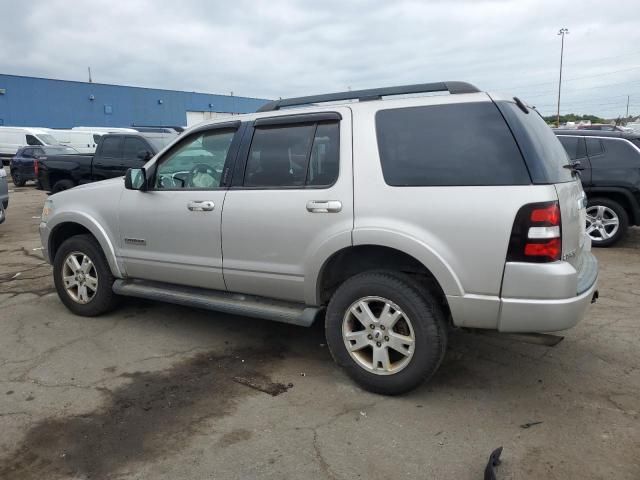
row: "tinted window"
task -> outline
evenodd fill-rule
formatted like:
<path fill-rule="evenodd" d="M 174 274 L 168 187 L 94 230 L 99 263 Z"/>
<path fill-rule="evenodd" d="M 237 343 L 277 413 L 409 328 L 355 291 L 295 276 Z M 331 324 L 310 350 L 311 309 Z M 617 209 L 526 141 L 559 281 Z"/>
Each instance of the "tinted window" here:
<path fill-rule="evenodd" d="M 26 135 L 26 141 L 28 145 L 38 146 L 42 145 L 42 142 L 32 135 Z"/>
<path fill-rule="evenodd" d="M 513 137 L 497 108 L 490 102 L 453 104 L 382 110 L 376 114 L 376 124 L 378 143 L 383 173 L 386 183 L 395 186 L 496 185 L 527 184 L 531 183 L 526 167 Z"/>
<path fill-rule="evenodd" d="M 123 148 L 123 157 L 129 159 L 137 159 L 140 152 L 145 151 L 150 151 L 150 147 L 146 143 L 141 140 L 137 138 L 131 137 L 126 137 L 124 141 Z"/>
<path fill-rule="evenodd" d="M 560 142 L 552 130 L 535 109 L 528 109 L 526 113 L 514 103 L 509 101 L 500 101 L 496 103 L 509 124 L 523 154 L 533 182 L 537 184 L 547 184 L 567 182 L 576 180 L 570 169 L 562 168 L 568 161 L 568 155 Z"/>
<path fill-rule="evenodd" d="M 332 123 L 330 124 L 319 124 L 316 131 L 307 173 L 307 185 L 323 186 L 332 184 L 337 180 L 339 168 L 339 123 Z"/>
<path fill-rule="evenodd" d="M 600 139 L 594 138 L 590 138 L 586 137 L 586 145 L 587 151 L 589 156 L 594 156 L 603 154 L 603 148 L 602 143 Z"/>
<path fill-rule="evenodd" d="M 93 134 L 93 139 L 94 143 L 98 143 L 101 137 L 101 135 L 95 134 Z"/>
<path fill-rule="evenodd" d="M 33 157 L 34 149 L 30 148 L 26 148 L 22 150 L 21 156 L 24 157 L 29 158 Z"/>
<path fill-rule="evenodd" d="M 255 129 L 247 163 L 244 181 L 244 186 L 260 187 L 301 186 L 305 184 L 308 161 L 316 127 L 314 124 L 279 127 L 259 127 Z"/>
<path fill-rule="evenodd" d="M 216 188 L 220 186 L 228 152 L 235 134 L 234 130 L 220 130 L 201 133 L 188 137 L 174 147 L 167 153 L 163 155 L 159 165 L 155 181 L 155 189 L 205 189 Z"/>
<path fill-rule="evenodd" d="M 603 139 L 602 142 L 607 155 L 602 155 L 592 160 L 593 167 L 623 168 L 636 169 L 640 166 L 640 152 L 632 145 L 625 140 L 619 139 Z"/>
<path fill-rule="evenodd" d="M 558 136 L 558 138 L 565 149 L 571 160 L 575 160 L 583 158 L 586 156 L 586 149 L 585 147 L 584 138 L 580 137 Z"/>
<path fill-rule="evenodd" d="M 102 147 L 101 145 L 100 155 L 104 157 L 117 158 L 121 156 L 120 145 L 122 137 L 112 136 L 104 136 L 102 142 Z"/>

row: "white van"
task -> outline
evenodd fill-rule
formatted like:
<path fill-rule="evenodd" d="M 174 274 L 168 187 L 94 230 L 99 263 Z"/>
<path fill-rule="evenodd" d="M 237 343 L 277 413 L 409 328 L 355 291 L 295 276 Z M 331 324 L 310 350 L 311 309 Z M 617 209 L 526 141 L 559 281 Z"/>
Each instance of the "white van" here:
<path fill-rule="evenodd" d="M 38 146 L 45 145 L 57 145 L 58 141 L 44 129 L 19 127 L 8 127 L 0 126 L 0 158 L 2 158 L 3 164 L 8 164 L 10 159 L 14 156 L 19 148 L 28 145 Z"/>
<path fill-rule="evenodd" d="M 100 132 L 104 134 L 107 133 L 119 133 L 126 132 L 135 133 L 138 131 L 132 128 L 120 127 L 95 127 L 77 126 L 72 128 L 73 131 L 87 131 Z"/>
<path fill-rule="evenodd" d="M 49 134 L 55 138 L 60 144 L 67 146 L 72 147 L 82 154 L 94 154 L 100 137 L 106 132 L 98 131 L 68 130 L 48 129 Z"/>

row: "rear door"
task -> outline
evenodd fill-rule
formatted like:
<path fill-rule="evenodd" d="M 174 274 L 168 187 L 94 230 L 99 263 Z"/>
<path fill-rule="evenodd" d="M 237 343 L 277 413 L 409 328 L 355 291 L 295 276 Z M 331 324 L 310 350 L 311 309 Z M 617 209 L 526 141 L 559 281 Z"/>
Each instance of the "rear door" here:
<path fill-rule="evenodd" d="M 335 250 L 350 246 L 353 226 L 353 188 L 351 146 L 351 117 L 349 108 L 338 108 L 336 112 L 327 112 L 315 114 L 278 116 L 258 119 L 246 132 L 241 153 L 242 162 L 234 173 L 233 185 L 226 195 L 222 221 L 222 243 L 224 255 L 224 276 L 227 287 L 230 291 L 301 302 L 305 300 L 305 272 L 320 250 L 330 245 Z"/>
<path fill-rule="evenodd" d="M 571 161 L 579 161 L 583 169 L 580 173 L 581 180 L 584 186 L 589 186 L 591 183 L 591 164 L 587 154 L 584 136 L 558 136 L 558 138 L 568 154 Z"/>

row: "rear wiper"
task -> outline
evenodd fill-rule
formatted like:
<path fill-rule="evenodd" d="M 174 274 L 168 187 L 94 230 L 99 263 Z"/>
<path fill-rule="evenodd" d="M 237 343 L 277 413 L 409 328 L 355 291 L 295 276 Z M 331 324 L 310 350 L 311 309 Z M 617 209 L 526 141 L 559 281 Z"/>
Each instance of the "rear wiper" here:
<path fill-rule="evenodd" d="M 572 173 L 578 174 L 586 168 L 582 166 L 580 161 L 574 161 L 574 162 L 564 165 L 563 164 L 563 168 L 568 169 L 572 171 Z"/>

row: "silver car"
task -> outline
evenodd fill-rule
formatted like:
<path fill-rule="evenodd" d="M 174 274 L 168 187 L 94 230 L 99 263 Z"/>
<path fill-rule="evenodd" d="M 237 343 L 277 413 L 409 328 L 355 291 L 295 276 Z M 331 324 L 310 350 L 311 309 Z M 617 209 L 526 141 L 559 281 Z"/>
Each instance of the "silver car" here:
<path fill-rule="evenodd" d="M 7 176 L 6 172 L 2 166 L 0 166 L 0 224 L 4 222 L 6 218 L 6 210 L 8 207 L 9 200 L 8 183 Z"/>
<path fill-rule="evenodd" d="M 435 373 L 445 353 L 450 327 L 516 332 L 547 332 L 570 328 L 578 322 L 597 295 L 597 267 L 584 226 L 586 199 L 576 172 L 559 141 L 537 112 L 518 99 L 491 95 L 463 82 L 443 82 L 279 100 L 266 105 L 257 113 L 219 119 L 190 129 L 141 168 L 129 170 L 125 177 L 82 186 L 51 196 L 45 204 L 40 229 L 44 254 L 54 266 L 54 281 L 61 300 L 73 313 L 92 317 L 114 308 L 118 296 L 135 296 L 308 326 L 319 317 L 324 321 L 328 346 L 336 362 L 366 390 L 392 395 L 410 390 Z M 444 95 L 417 96 L 434 90 Z"/>

